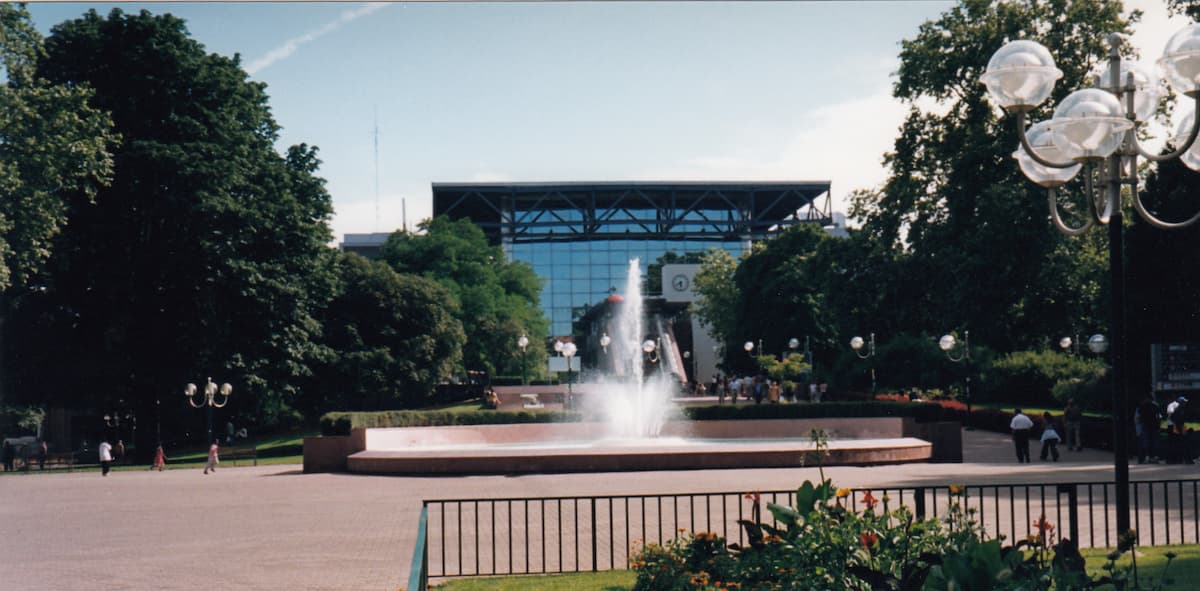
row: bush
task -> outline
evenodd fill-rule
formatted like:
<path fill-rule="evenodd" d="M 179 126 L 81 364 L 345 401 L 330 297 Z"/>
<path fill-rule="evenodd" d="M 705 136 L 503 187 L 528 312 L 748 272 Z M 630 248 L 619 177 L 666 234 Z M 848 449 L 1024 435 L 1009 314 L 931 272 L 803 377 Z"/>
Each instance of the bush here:
<path fill-rule="evenodd" d="M 1069 382 L 1075 379 L 1096 379 L 1105 372 L 1103 365 L 1098 361 L 1051 351 L 1022 351 L 1009 354 L 997 360 L 984 370 L 979 395 L 979 400 L 1026 405 L 1043 405 L 1051 398 L 1054 387 L 1058 382 Z"/>
<path fill-rule="evenodd" d="M 920 422 L 953 421 L 959 420 L 959 413 L 955 410 L 935 404 L 885 401 L 868 401 L 864 402 L 834 402 L 814 404 L 719 405 L 686 407 L 682 409 L 684 417 L 691 420 L 795 419 L 827 418 L 894 417 L 913 417 Z"/>
<path fill-rule="evenodd" d="M 353 428 L 381 428 L 468 425 L 570 422 L 578 422 L 582 420 L 580 413 L 555 411 L 539 412 L 517 411 L 513 412 L 493 410 L 469 412 L 425 411 L 399 410 L 395 411 L 363 412 L 331 412 L 323 415 L 320 422 L 322 435 L 348 435 Z"/>

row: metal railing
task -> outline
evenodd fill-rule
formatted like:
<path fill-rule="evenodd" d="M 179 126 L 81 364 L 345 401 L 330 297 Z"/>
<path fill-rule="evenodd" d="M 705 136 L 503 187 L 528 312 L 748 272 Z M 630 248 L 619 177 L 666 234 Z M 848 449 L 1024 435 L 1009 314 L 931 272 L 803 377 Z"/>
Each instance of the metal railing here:
<path fill-rule="evenodd" d="M 744 492 L 648 495 L 430 500 L 424 502 L 413 566 L 413 590 L 421 589 L 425 577 L 446 577 L 579 572 L 627 568 L 631 549 L 644 544 L 663 544 L 684 535 L 704 531 L 717 533 L 730 542 L 747 543 L 737 520 L 751 517 L 754 501 Z M 1019 539 L 1036 533 L 1034 522 L 1044 517 L 1058 528 L 1056 534 L 1076 540 L 1080 547 L 1111 547 L 1116 545 L 1115 490 L 1112 482 L 1084 482 L 1078 483 L 965 485 L 952 493 L 949 486 L 869 488 L 885 511 L 907 506 L 918 518 L 947 516 L 952 502 L 961 505 L 989 538 Z M 1142 545 L 1200 543 L 1200 480 L 1141 481 L 1131 483 L 1132 519 Z M 794 505 L 794 491 L 761 491 L 762 519 L 772 519 L 764 504 Z M 867 489 L 855 489 L 844 502 L 851 511 L 863 510 L 861 498 Z"/>

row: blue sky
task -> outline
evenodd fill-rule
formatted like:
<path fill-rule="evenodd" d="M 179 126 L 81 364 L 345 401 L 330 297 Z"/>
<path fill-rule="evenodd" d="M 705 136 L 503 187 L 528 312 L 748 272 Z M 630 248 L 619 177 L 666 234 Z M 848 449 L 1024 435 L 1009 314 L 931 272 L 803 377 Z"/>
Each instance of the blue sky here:
<path fill-rule="evenodd" d="M 279 147 L 301 142 L 318 145 L 335 207 L 334 233 L 391 231 L 401 226 L 403 199 L 410 227 L 431 214 L 430 182 L 467 181 L 644 180 L 831 180 L 836 210 L 850 190 L 875 186 L 885 178 L 880 158 L 889 149 L 904 111 L 889 95 L 901 39 L 914 37 L 921 22 L 937 18 L 952 2 L 664 3 L 182 3 L 120 4 L 124 11 L 168 12 L 186 20 L 192 36 L 213 53 L 238 54 L 253 79 L 266 83 L 274 116 L 283 129 Z M 1157 37 L 1139 44 L 1153 58 L 1181 21 L 1167 22 L 1159 1 L 1132 2 L 1149 13 L 1141 29 Z M 29 8 L 40 31 L 92 9 L 106 15 L 112 4 L 32 4 Z M 379 137 L 377 202 L 373 129 L 378 121 Z"/>

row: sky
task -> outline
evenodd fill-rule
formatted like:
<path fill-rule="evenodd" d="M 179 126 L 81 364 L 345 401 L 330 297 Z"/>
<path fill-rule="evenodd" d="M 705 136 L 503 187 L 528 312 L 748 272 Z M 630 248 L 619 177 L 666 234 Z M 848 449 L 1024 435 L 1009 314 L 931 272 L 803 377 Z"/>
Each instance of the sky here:
<path fill-rule="evenodd" d="M 834 211 L 844 211 L 848 192 L 878 186 L 887 176 L 881 160 L 892 144 L 906 109 L 890 96 L 902 40 L 915 37 L 920 23 L 937 19 L 952 1 L 892 2 L 809 2 L 323 3 L 319 2 L 119 4 L 121 10 L 170 13 L 185 20 L 192 37 L 216 54 L 239 56 L 251 79 L 266 83 L 273 115 L 282 128 L 278 149 L 303 142 L 320 148 L 321 169 L 334 203 L 333 231 L 338 240 L 346 233 L 390 232 L 432 215 L 431 182 L 479 182 L 681 180 L 830 180 Z M 1146 13 L 1133 41 L 1148 61 L 1158 56 L 1171 33 L 1187 24 L 1182 18 L 1168 20 L 1162 0 L 1141 0 L 1125 3 Z M 34 4 L 28 7 L 43 35 L 54 25 L 94 9 L 106 15 L 115 5 L 94 3 Z"/>

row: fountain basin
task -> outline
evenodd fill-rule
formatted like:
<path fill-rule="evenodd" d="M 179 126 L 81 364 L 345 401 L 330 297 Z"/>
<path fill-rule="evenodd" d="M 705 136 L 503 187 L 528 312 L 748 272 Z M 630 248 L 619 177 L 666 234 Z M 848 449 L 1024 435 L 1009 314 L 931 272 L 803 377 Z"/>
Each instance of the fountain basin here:
<path fill-rule="evenodd" d="M 606 436 L 609 426 L 602 423 L 568 423 L 430 427 L 355 430 L 352 436 L 354 452 L 347 457 L 347 468 L 352 472 L 386 474 L 485 474 L 735 468 L 798 467 L 814 465 L 813 445 L 807 434 L 819 427 L 830 436 L 824 465 L 871 465 L 930 461 L 933 446 L 927 441 L 905 436 L 905 420 L 897 418 L 858 418 L 737 421 L 671 421 L 664 426 L 664 438 L 614 439 Z"/>

